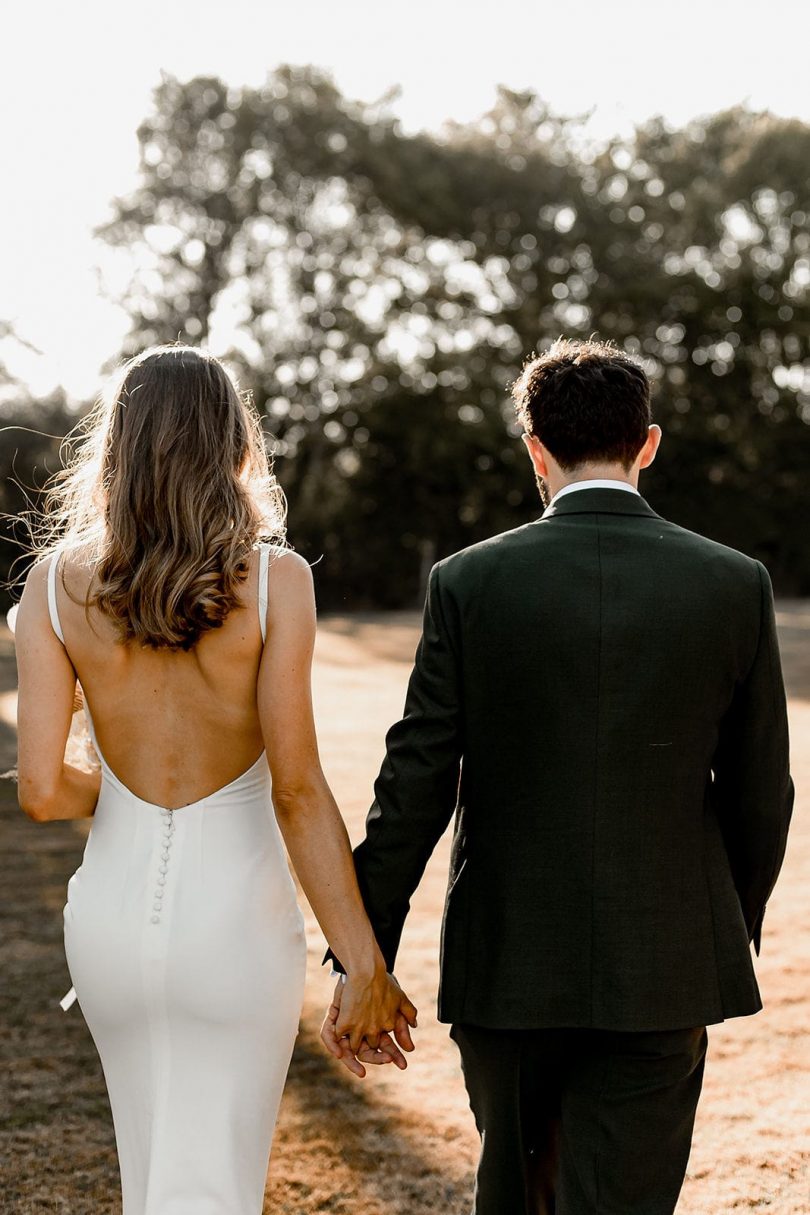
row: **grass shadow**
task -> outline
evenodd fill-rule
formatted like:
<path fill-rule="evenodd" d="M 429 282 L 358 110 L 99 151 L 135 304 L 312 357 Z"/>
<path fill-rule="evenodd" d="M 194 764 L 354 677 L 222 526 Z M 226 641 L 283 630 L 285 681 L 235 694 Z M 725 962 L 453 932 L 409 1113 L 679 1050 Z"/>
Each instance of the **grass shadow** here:
<path fill-rule="evenodd" d="M 291 1064 L 282 1118 L 273 1152 L 266 1210 L 275 1214 L 328 1211 L 340 1215 L 462 1215 L 470 1209 L 472 1178 L 459 1164 L 455 1131 L 436 1128 L 418 1109 L 392 1108 L 368 1082 L 358 1082 L 339 1064 L 327 1057 L 315 1029 L 303 1024 Z M 308 1164 L 300 1177 L 295 1176 L 295 1152 L 304 1153 Z"/>

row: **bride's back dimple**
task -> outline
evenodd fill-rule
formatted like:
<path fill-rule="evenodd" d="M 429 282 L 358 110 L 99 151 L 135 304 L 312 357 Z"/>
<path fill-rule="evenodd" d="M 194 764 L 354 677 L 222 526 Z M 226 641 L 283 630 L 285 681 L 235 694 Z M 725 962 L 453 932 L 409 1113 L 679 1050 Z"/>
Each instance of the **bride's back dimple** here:
<path fill-rule="evenodd" d="M 96 608 L 86 612 L 84 602 L 92 573 L 69 557 L 60 559 L 56 580 L 57 608 L 67 651 L 78 674 L 93 721 L 97 742 L 108 766 L 123 785 L 143 801 L 175 808 L 199 801 L 232 782 L 257 761 L 263 746 L 256 700 L 256 685 L 262 645 L 259 609 L 259 556 L 256 552 L 241 597 L 241 606 L 232 612 L 221 628 L 207 631 L 189 652 L 158 650 L 118 642 L 112 625 Z"/>

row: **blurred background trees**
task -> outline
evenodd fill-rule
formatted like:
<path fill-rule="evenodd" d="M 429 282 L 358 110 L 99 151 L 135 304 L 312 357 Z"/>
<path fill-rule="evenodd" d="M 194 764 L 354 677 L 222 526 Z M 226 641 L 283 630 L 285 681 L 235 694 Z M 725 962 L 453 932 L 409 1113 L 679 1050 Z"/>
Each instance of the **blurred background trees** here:
<path fill-rule="evenodd" d="M 123 301 L 133 321 L 125 356 L 155 342 L 184 340 L 224 351 L 276 440 L 277 471 L 290 500 L 290 540 L 318 566 L 317 583 L 324 607 L 401 606 L 417 603 L 428 567 L 439 556 L 538 515 L 537 493 L 513 421 L 507 391 L 525 356 L 562 334 L 611 338 L 642 359 L 655 384 L 654 410 L 666 443 L 643 488 L 658 512 L 763 559 L 782 594 L 810 594 L 810 548 L 806 543 L 810 424 L 810 127 L 738 108 L 673 131 L 655 119 L 638 129 L 633 140 L 589 148 L 577 119 L 554 116 L 536 95 L 500 89 L 493 110 L 472 126 L 449 125 L 439 134 L 403 135 L 385 100 L 372 106 L 351 102 L 317 69 L 281 68 L 259 89 L 232 89 L 216 78 L 164 79 L 139 133 L 142 167 L 137 192 L 116 201 L 102 235 L 127 272 Z M 59 401 L 32 408 L 25 400 L 13 405 L 43 431 L 59 425 Z M 16 473 L 54 456 L 51 448 L 23 447 L 17 433 Z"/>
<path fill-rule="evenodd" d="M 31 513 L 42 505 L 41 488 L 46 478 L 60 468 L 59 450 L 62 438 L 76 421 L 75 410 L 71 410 L 64 393 L 60 389 L 43 398 L 36 398 L 9 371 L 0 357 L 0 519 L 5 524 L 0 532 L 0 605 L 9 606 L 11 585 L 18 582 L 28 563 L 25 546 L 30 534 L 27 529 Z M 20 336 L 9 322 L 0 320 L 0 342 L 25 346 L 36 350 Z"/>

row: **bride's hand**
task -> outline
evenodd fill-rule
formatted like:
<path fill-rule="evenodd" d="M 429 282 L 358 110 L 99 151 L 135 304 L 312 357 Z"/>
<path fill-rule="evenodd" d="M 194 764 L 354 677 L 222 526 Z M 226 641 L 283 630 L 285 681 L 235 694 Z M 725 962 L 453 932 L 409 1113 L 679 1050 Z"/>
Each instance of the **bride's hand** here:
<path fill-rule="evenodd" d="M 339 1040 L 348 1039 L 349 1048 L 356 1054 L 364 1038 L 372 1048 L 378 1048 L 380 1036 L 384 1033 L 396 1032 L 399 1021 L 403 1021 L 408 1027 L 416 1025 L 417 1010 L 402 990 L 394 977 L 380 968 L 367 977 L 347 976 L 342 985 L 339 1014 L 336 1025 L 336 1032 Z M 409 1050 L 414 1048 L 408 1031 Z"/>
<path fill-rule="evenodd" d="M 393 1062 L 402 1069 L 407 1065 L 401 1050 L 410 1052 L 415 1048 L 409 1031 L 417 1024 L 417 1010 L 391 975 L 380 970 L 367 978 L 347 977 L 338 981 L 332 1005 L 324 1022 L 322 1037 L 327 1048 L 338 1057 L 372 1063 Z M 364 1068 L 346 1064 L 359 1075 L 364 1075 Z M 396 1046 L 390 1034 L 396 1038 Z"/>
<path fill-rule="evenodd" d="M 406 1059 L 390 1035 L 386 1033 L 381 1035 L 379 1048 L 371 1048 L 364 1039 L 357 1054 L 353 1054 L 347 1042 L 342 1043 L 338 1040 L 335 1027 L 340 1010 L 339 1003 L 333 1001 L 326 1014 L 321 1031 L 321 1038 L 327 1050 L 351 1072 L 360 1078 L 365 1078 L 366 1072 L 364 1064 L 383 1065 L 393 1063 L 403 1071 L 407 1066 Z M 334 999 L 339 1001 L 341 992 L 337 991 Z"/>

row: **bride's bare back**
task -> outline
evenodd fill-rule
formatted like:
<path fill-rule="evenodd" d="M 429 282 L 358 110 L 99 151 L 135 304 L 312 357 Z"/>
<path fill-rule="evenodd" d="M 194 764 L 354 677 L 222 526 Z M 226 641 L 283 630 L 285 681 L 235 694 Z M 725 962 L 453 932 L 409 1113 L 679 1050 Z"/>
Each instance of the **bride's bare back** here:
<path fill-rule="evenodd" d="M 257 551 L 242 589 L 240 606 L 231 612 L 221 627 L 204 633 L 190 651 L 154 649 L 119 642 L 112 624 L 98 609 L 84 607 L 93 572 L 69 554 L 59 562 L 56 583 L 57 605 L 66 645 L 89 707 L 100 749 L 114 774 L 137 796 L 148 802 L 176 808 L 205 798 L 246 771 L 264 750 L 257 700 L 257 682 L 263 647 L 259 614 L 259 555 Z M 296 559 L 278 549 L 271 551 L 270 576 L 285 562 Z"/>

